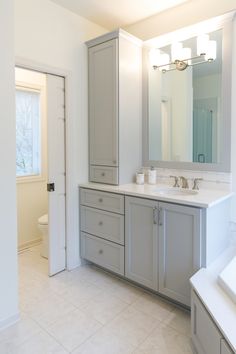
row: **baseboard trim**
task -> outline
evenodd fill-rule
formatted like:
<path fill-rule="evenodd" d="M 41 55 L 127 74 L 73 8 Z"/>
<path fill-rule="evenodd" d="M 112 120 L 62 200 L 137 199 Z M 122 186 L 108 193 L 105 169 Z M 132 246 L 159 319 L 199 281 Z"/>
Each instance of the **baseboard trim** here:
<path fill-rule="evenodd" d="M 20 320 L 20 316 L 19 311 L 18 313 L 3 320 L 0 320 L 0 331 L 1 331 L 13 325 L 19 321 Z"/>
<path fill-rule="evenodd" d="M 29 241 L 26 242 L 18 246 L 18 253 L 23 251 L 29 248 L 40 244 L 42 240 L 41 238 L 39 238 Z"/>

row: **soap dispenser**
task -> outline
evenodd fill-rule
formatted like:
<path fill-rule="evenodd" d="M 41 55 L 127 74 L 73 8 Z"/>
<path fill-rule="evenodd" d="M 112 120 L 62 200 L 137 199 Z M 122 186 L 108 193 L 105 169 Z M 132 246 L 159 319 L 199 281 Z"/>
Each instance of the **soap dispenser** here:
<path fill-rule="evenodd" d="M 152 165 L 148 171 L 148 184 L 154 185 L 155 183 L 156 185 L 156 171 L 154 167 Z"/>

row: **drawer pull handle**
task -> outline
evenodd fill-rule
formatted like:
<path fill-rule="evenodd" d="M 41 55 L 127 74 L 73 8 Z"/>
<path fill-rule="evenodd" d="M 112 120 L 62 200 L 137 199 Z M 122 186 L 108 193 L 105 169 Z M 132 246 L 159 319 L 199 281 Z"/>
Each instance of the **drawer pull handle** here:
<path fill-rule="evenodd" d="M 158 222 L 159 226 L 162 226 L 163 225 L 162 218 L 162 209 L 160 206 L 158 209 Z"/>
<path fill-rule="evenodd" d="M 99 202 L 102 203 L 103 202 L 103 198 L 99 198 Z"/>
<path fill-rule="evenodd" d="M 99 223 L 99 226 L 102 226 L 103 224 L 103 222 L 101 220 Z"/>
<path fill-rule="evenodd" d="M 103 178 L 105 176 L 105 172 L 102 172 L 101 175 Z"/>
<path fill-rule="evenodd" d="M 99 251 L 99 254 L 103 254 L 103 250 L 101 248 Z"/>
<path fill-rule="evenodd" d="M 158 214 L 157 216 L 158 209 L 159 208 L 155 207 L 153 209 L 153 224 L 157 224 L 158 222 L 157 223 Z"/>

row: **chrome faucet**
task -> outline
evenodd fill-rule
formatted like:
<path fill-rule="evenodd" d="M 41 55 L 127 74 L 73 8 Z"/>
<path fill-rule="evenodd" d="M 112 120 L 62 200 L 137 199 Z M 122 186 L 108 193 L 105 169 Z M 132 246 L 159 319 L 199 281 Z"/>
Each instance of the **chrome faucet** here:
<path fill-rule="evenodd" d="M 184 189 L 188 189 L 189 187 L 187 178 L 186 178 L 182 176 L 180 178 L 182 184 L 182 188 Z"/>
<path fill-rule="evenodd" d="M 174 178 L 174 183 L 173 187 L 180 187 L 179 183 L 179 179 L 178 176 L 170 176 L 170 178 Z"/>
<path fill-rule="evenodd" d="M 203 178 L 195 178 L 193 182 L 193 185 L 192 189 L 195 190 L 199 190 L 199 182 L 203 180 Z"/>

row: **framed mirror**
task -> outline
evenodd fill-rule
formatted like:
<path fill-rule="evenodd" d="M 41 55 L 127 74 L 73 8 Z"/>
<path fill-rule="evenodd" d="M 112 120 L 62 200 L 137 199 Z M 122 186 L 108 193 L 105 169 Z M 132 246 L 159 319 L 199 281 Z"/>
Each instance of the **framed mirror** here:
<path fill-rule="evenodd" d="M 196 170 L 229 172 L 231 156 L 230 130 L 231 122 L 231 48 L 232 22 L 229 21 L 223 25 L 219 26 L 210 32 L 188 37 L 181 41 L 177 40 L 165 44 L 160 47 L 148 46 L 144 48 L 144 63 L 143 142 L 143 159 L 144 166 L 151 166 L 171 168 L 180 168 Z"/>

